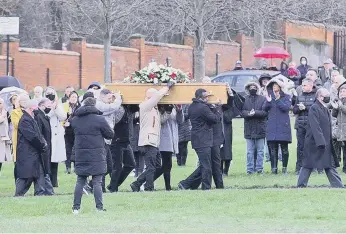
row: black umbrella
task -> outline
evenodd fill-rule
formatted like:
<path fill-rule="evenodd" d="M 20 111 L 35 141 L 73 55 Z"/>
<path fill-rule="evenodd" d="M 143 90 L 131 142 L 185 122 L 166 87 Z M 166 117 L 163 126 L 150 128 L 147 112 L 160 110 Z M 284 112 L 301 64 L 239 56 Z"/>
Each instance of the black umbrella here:
<path fill-rule="evenodd" d="M 1 77 L 0 78 L 0 90 L 4 88 L 14 86 L 14 87 L 23 88 L 23 86 L 20 81 L 16 78 L 11 76 L 3 76 Z"/>

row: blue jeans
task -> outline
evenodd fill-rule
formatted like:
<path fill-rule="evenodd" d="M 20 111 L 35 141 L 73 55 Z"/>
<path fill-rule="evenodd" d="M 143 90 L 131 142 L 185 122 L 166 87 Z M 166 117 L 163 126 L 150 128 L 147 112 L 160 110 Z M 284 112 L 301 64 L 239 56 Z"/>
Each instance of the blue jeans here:
<path fill-rule="evenodd" d="M 263 170 L 264 147 L 265 143 L 265 139 L 263 138 L 261 139 L 246 139 L 247 145 L 247 173 L 262 172 Z M 256 163 L 255 161 L 255 152 L 257 152 L 257 154 Z"/>

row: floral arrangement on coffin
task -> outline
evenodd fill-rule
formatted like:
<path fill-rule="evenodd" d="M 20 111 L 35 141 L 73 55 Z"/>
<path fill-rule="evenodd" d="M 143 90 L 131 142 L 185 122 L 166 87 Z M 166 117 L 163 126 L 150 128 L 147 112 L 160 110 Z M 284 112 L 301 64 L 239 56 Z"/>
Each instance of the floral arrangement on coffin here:
<path fill-rule="evenodd" d="M 131 76 L 125 78 L 123 82 L 128 83 L 141 83 L 139 84 L 151 83 L 156 84 L 167 83 L 171 81 L 177 83 L 190 83 L 192 78 L 192 74 L 187 74 L 180 70 L 181 69 L 177 69 L 170 67 L 168 67 L 163 65 L 159 65 L 155 62 L 151 62 L 148 66 L 143 68 L 142 70 L 134 72 Z"/>

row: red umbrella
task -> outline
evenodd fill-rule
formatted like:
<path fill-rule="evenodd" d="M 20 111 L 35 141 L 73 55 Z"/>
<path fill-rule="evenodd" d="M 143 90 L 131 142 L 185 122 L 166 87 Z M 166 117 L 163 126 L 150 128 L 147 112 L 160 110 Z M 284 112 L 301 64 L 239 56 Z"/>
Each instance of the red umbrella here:
<path fill-rule="evenodd" d="M 265 46 L 267 47 L 260 48 L 254 55 L 255 58 L 262 58 L 271 59 L 276 58 L 283 59 L 291 57 L 289 53 L 284 49 L 279 47 L 271 46 Z"/>

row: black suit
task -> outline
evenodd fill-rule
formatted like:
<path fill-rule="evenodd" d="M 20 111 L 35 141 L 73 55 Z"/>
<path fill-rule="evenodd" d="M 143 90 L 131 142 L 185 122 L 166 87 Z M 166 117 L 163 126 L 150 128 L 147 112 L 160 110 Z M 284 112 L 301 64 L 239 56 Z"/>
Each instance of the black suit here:
<path fill-rule="evenodd" d="M 180 186 L 186 189 L 197 189 L 202 182 L 202 189 L 207 190 L 211 188 L 212 170 L 212 149 L 214 145 L 213 136 L 213 126 L 220 123 L 222 112 L 215 109 L 213 113 L 209 105 L 205 103 L 200 100 L 194 99 L 192 103 L 189 108 L 189 118 L 191 121 L 192 128 L 191 131 L 191 138 L 192 146 L 195 150 L 198 156 L 200 165 L 186 180 L 180 182 Z M 219 132 L 215 132 L 215 136 L 217 136 L 221 133 Z M 218 143 L 218 138 L 215 143 Z M 218 171 L 220 167 L 220 163 L 218 169 Z M 222 135 L 222 129 L 221 132 Z"/>

